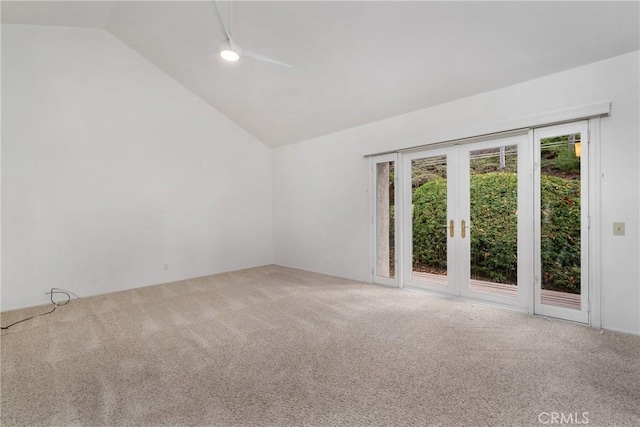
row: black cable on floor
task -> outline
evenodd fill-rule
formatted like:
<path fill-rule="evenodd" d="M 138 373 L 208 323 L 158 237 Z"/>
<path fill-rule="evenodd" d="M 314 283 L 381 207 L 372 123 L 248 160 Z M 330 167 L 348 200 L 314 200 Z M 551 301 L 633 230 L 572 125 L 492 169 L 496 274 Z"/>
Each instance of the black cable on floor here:
<path fill-rule="evenodd" d="M 72 295 L 77 299 L 80 299 L 75 293 L 58 288 L 51 288 L 50 292 L 44 293 L 50 295 L 50 299 L 53 307 L 50 311 L 25 318 L 8 325 L 0 327 L 0 329 L 5 330 L 15 325 L 32 319 L 38 317 L 50 314 L 54 312 L 58 306 L 63 306 L 69 303 Z M 67 296 L 67 300 L 60 302 L 54 300 L 54 294 L 63 294 Z"/>

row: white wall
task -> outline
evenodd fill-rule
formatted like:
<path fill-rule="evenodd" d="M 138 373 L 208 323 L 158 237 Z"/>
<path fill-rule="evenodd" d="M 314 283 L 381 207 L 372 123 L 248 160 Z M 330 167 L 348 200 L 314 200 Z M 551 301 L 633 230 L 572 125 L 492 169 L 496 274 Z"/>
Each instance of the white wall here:
<path fill-rule="evenodd" d="M 602 261 L 602 307 L 604 327 L 640 334 L 639 205 L 639 101 L 640 83 L 639 56 L 636 52 L 509 87 L 277 149 L 274 153 L 274 258 L 276 263 L 365 281 L 369 281 L 369 232 L 368 161 L 361 156 L 371 153 L 468 136 L 468 131 L 487 125 L 555 110 L 608 100 L 612 102 L 611 116 L 602 119 L 601 191 Z M 613 221 L 626 222 L 626 237 L 615 237 L 611 234 Z"/>
<path fill-rule="evenodd" d="M 2 310 L 48 302 L 44 294 L 51 286 L 64 288 L 85 296 L 272 263 L 271 150 L 219 113 L 108 33 L 98 29 L 11 25 L 2 24 L 2 271 Z"/>

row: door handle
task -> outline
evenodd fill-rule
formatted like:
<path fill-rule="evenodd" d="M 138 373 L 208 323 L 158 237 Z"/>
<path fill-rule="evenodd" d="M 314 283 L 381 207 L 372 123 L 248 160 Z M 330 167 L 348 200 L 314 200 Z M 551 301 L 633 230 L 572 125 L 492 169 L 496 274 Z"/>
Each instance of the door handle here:
<path fill-rule="evenodd" d="M 467 228 L 471 228 L 471 226 L 467 226 L 465 220 L 461 220 L 461 237 L 464 238 L 466 237 L 466 230 Z"/>
<path fill-rule="evenodd" d="M 449 227 L 449 231 L 450 237 L 454 237 L 454 229 L 455 225 L 454 224 L 454 220 L 450 220 Z"/>

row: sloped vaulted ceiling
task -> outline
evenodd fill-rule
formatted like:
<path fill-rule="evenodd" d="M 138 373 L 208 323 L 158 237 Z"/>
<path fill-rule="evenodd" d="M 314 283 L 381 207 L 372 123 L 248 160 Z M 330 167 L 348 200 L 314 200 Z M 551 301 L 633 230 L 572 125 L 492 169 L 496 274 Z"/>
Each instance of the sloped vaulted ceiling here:
<path fill-rule="evenodd" d="M 539 77 L 640 49 L 639 2 L 272 2 L 268 1 L 219 3 L 224 15 L 233 7 L 233 31 L 238 42 L 248 49 L 275 56 L 294 65 L 291 69 L 245 59 L 233 64 L 223 62 L 216 53 L 223 37 L 220 28 L 203 2 L 164 1 L 156 2 L 2 2 L 2 22 L 34 24 L 101 27 L 106 29 L 263 142 L 272 147 L 285 145 Z"/>

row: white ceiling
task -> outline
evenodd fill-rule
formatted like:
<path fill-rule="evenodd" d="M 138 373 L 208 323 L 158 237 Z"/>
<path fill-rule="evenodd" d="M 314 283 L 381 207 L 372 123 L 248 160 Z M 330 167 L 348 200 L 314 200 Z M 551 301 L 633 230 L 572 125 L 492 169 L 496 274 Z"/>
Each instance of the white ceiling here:
<path fill-rule="evenodd" d="M 3 0 L 1 4 L 2 22 L 9 23 L 43 25 L 53 25 L 79 27 L 104 27 L 108 20 L 115 1 L 68 1 L 64 2 L 52 1 L 13 1 L 9 2 Z"/>
<path fill-rule="evenodd" d="M 273 148 L 513 84 L 640 49 L 639 2 L 269 2 L 235 2 L 233 31 L 238 43 L 246 49 L 275 56 L 293 65 L 291 69 L 245 59 L 233 64 L 223 62 L 217 55 L 218 44 L 224 37 L 206 5 L 200 2 L 6 2 L 2 1 L 2 22 L 101 27 L 106 29 L 263 142 Z M 225 17 L 229 9 L 229 3 L 219 3 Z"/>

